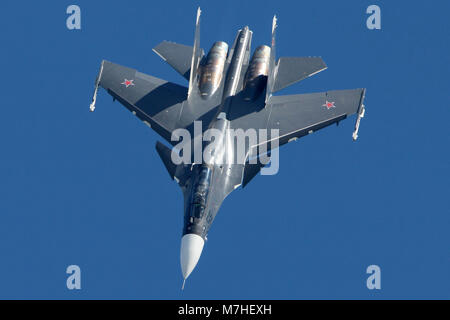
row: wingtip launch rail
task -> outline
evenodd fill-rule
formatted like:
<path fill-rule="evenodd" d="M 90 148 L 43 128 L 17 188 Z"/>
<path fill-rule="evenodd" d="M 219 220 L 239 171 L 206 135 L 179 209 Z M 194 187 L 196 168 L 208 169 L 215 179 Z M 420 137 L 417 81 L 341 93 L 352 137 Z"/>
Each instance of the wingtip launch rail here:
<path fill-rule="evenodd" d="M 365 113 L 365 106 L 362 102 L 364 100 L 366 91 L 364 88 L 362 96 L 361 101 L 361 106 L 359 110 L 355 124 L 355 128 L 353 133 L 352 135 L 353 141 L 356 141 L 358 139 L 358 135 L 360 123 L 361 119 L 364 117 Z"/>
<path fill-rule="evenodd" d="M 100 68 L 99 73 L 96 79 L 95 84 L 94 91 L 91 104 L 90 105 L 90 110 L 92 113 L 95 109 L 96 100 L 98 91 L 98 89 L 102 74 L 103 70 L 104 61 L 102 61 Z"/>

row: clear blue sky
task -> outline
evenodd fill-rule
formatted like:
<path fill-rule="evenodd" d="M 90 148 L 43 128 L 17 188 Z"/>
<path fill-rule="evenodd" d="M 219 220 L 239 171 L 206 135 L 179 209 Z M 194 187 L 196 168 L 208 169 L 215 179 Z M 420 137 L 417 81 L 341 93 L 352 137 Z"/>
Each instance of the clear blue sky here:
<path fill-rule="evenodd" d="M 2 99 L 0 134 L 0 298 L 57 298 L 64 299 L 95 298 L 182 299 L 253 298 L 257 299 L 352 298 L 362 299 L 397 298 L 450 298 L 450 133 L 449 64 L 450 35 L 448 17 L 449 1 L 226 1 L 115 1 L 1 2 L 0 7 Z M 196 6 L 202 6 L 201 46 L 207 49 L 217 40 L 232 42 L 237 30 L 247 24 L 253 31 L 253 47 L 270 42 L 271 16 L 278 14 L 278 56 L 322 56 L 329 69 L 279 93 L 286 94 L 366 87 L 366 113 L 357 143 L 352 142 L 353 118 L 280 148 L 280 172 L 274 176 L 257 176 L 246 188 L 235 191 L 225 201 L 213 225 L 200 262 L 182 292 L 179 253 L 183 214 L 182 194 L 175 182 L 171 181 L 153 146 L 159 137 L 103 91 L 99 92 L 96 112 L 90 114 L 88 109 L 100 61 L 106 59 L 182 85 L 186 81 L 150 50 L 162 40 L 192 44 Z M 66 27 L 66 7 L 72 3 L 81 6 L 82 30 L 69 32 Z M 65 268 L 74 263 L 82 269 L 82 290 L 67 291 Z M 381 291 L 369 291 L 366 287 L 366 268 L 373 263 L 382 267 Z M 382 14 L 382 30 L 367 30 L 365 9 L 371 4 L 379 4 Z"/>

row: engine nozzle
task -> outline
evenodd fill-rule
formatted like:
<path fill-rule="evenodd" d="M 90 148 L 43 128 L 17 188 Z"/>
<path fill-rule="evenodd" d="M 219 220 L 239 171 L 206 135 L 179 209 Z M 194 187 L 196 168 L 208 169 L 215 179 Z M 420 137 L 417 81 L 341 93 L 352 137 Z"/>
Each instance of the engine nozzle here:
<path fill-rule="evenodd" d="M 251 101 L 249 100 L 254 100 L 261 94 L 264 89 L 267 82 L 267 78 L 269 66 L 269 63 L 271 48 L 265 45 L 260 45 L 262 46 L 257 47 L 252 57 L 244 79 L 244 100 Z"/>
<path fill-rule="evenodd" d="M 228 50 L 228 46 L 227 43 L 220 41 L 214 43 L 207 56 L 204 64 L 201 68 L 200 78 L 199 83 L 199 88 L 201 97 L 206 99 L 213 95 L 219 86 L 221 82 L 223 76 L 223 72 Z"/>

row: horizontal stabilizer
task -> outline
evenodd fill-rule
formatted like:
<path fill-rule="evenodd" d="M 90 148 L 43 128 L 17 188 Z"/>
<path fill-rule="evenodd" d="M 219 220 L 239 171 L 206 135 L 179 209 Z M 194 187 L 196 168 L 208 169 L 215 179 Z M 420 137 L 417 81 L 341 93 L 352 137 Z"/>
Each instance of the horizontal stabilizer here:
<path fill-rule="evenodd" d="M 275 80 L 272 91 L 273 93 L 278 91 L 315 74 L 326 69 L 327 67 L 322 58 L 318 57 L 282 57 L 278 60 Z"/>
<path fill-rule="evenodd" d="M 156 53 L 186 79 L 189 80 L 190 74 L 190 70 L 192 61 L 193 47 L 180 44 L 172 42 L 164 41 L 152 49 Z M 199 49 L 201 50 L 200 56 L 204 55 L 203 49 Z"/>

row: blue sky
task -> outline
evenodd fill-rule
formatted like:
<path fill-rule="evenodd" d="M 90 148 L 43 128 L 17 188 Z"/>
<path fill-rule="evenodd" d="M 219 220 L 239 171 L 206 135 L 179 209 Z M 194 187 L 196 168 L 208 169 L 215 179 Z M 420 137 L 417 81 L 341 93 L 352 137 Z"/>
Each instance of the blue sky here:
<path fill-rule="evenodd" d="M 0 298 L 116 299 L 341 299 L 450 298 L 450 217 L 449 46 L 448 1 L 419 2 L 401 1 L 227 1 L 115 1 L 1 2 L 0 7 L 2 94 L 0 178 Z M 170 180 L 153 146 L 159 137 L 102 90 L 94 114 L 88 111 L 93 85 L 102 58 L 178 83 L 187 83 L 150 49 L 163 40 L 192 44 L 196 7 L 202 6 L 201 44 L 206 50 L 217 40 L 232 42 L 237 30 L 247 24 L 253 32 L 253 47 L 270 42 L 271 16 L 278 14 L 278 56 L 322 56 L 329 69 L 287 89 L 279 94 L 307 93 L 334 89 L 367 88 L 366 109 L 358 142 L 352 142 L 353 118 L 280 148 L 280 171 L 276 176 L 257 176 L 245 189 L 239 189 L 226 199 L 214 223 L 199 263 L 182 292 L 179 253 L 183 212 L 182 195 L 176 183 Z M 82 30 L 71 31 L 66 28 L 66 7 L 72 3 L 81 6 Z M 367 30 L 365 9 L 373 3 L 381 6 L 382 30 Z M 78 264 L 82 272 L 82 289 L 70 291 L 66 288 L 66 266 Z M 381 266 L 381 291 L 366 289 L 366 267 L 373 264 Z"/>

